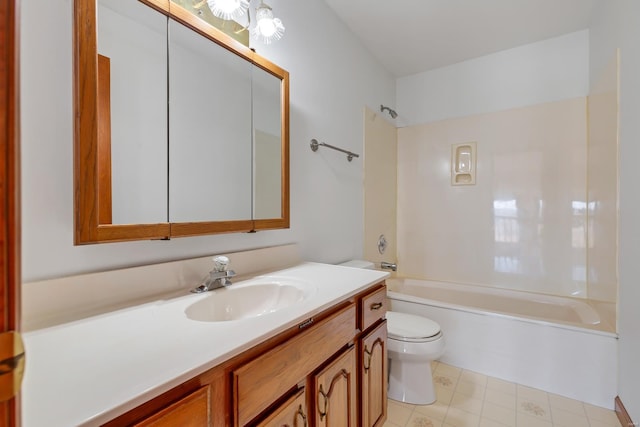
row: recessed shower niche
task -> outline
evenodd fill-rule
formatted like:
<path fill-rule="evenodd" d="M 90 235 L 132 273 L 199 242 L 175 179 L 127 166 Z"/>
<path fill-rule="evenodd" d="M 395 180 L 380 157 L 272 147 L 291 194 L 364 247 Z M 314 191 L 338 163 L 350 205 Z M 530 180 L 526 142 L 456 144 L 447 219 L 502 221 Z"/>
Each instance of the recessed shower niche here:
<path fill-rule="evenodd" d="M 465 143 L 452 145 L 451 174 L 451 185 L 475 185 L 476 175 L 476 142 Z"/>

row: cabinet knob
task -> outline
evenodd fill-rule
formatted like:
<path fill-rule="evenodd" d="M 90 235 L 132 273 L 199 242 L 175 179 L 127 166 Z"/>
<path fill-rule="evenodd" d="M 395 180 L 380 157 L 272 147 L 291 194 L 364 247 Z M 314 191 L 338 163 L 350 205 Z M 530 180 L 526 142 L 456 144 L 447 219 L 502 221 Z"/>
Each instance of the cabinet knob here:
<path fill-rule="evenodd" d="M 363 364 L 364 372 L 367 373 L 371 366 L 371 361 L 375 347 L 379 345 L 383 350 L 385 343 L 383 339 L 377 338 L 371 346 L 371 350 L 368 350 L 368 348 L 365 344 L 364 351 L 364 357 Z"/>
<path fill-rule="evenodd" d="M 350 375 L 345 369 L 341 369 L 333 378 L 329 384 L 329 389 L 325 394 L 321 383 L 318 392 L 318 398 L 322 397 L 323 399 L 322 409 L 320 409 L 320 404 L 318 404 L 318 410 L 320 417 L 321 422 L 327 414 L 328 410 L 328 401 L 331 396 L 333 392 L 333 387 L 335 386 L 337 379 L 344 378 L 348 380 Z M 319 403 L 319 398 L 318 402 Z"/>
<path fill-rule="evenodd" d="M 373 303 L 370 305 L 370 309 L 373 311 L 378 310 L 381 308 L 382 308 L 383 304 L 380 302 L 376 302 L 378 303 Z"/>
<path fill-rule="evenodd" d="M 324 418 L 327 414 L 327 409 L 328 397 L 326 393 L 323 390 L 322 383 L 319 388 L 319 393 L 318 391 L 319 399 L 321 396 L 323 400 L 322 405 L 322 410 L 320 403 L 318 406 L 318 411 L 320 415 L 320 420 L 323 420 Z"/>
<path fill-rule="evenodd" d="M 307 427 L 307 418 L 304 412 L 302 405 L 299 405 L 294 422 L 294 427 L 298 427 L 298 419 L 301 418 L 303 422 L 302 427 Z"/>
<path fill-rule="evenodd" d="M 364 353 L 365 355 L 363 363 L 364 372 L 367 373 L 370 368 L 372 353 L 373 352 L 368 350 L 366 345 L 365 344 Z"/>

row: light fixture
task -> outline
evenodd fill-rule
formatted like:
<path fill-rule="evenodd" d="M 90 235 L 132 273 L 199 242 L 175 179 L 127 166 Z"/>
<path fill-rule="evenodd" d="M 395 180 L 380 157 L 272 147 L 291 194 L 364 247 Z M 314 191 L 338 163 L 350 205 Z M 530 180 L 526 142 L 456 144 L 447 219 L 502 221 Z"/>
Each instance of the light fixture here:
<path fill-rule="evenodd" d="M 260 40 L 266 44 L 270 44 L 272 41 L 281 39 L 284 33 L 285 29 L 280 19 L 274 17 L 272 8 L 261 0 L 259 5 L 256 9 L 256 24 L 252 31 L 253 37 Z"/>
<path fill-rule="evenodd" d="M 207 3 L 212 12 L 217 17 L 226 20 L 230 20 L 238 18 L 244 15 L 244 13 L 249 9 L 249 0 L 207 0 Z"/>
<path fill-rule="evenodd" d="M 274 17 L 272 8 L 261 0 L 255 11 L 255 25 L 250 29 L 252 23 L 251 14 L 248 10 L 252 0 L 202 0 L 194 6 L 198 10 L 206 3 L 215 17 L 225 20 L 235 20 L 247 13 L 246 24 L 239 30 L 233 32 L 238 35 L 241 31 L 248 31 L 254 38 L 259 40 L 266 44 L 270 44 L 272 41 L 281 39 L 284 33 L 285 29 L 281 20 Z M 248 41 L 243 43 L 248 45 Z M 218 25 L 212 22 L 212 25 Z"/>

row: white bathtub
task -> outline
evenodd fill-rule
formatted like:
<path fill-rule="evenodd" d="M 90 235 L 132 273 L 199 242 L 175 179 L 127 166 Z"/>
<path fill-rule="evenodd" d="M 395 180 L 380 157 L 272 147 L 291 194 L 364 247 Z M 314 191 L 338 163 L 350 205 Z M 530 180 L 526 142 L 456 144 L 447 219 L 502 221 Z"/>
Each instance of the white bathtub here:
<path fill-rule="evenodd" d="M 448 346 L 441 360 L 452 365 L 583 401 L 592 404 L 612 409 L 617 390 L 617 336 L 613 331 L 608 313 L 599 311 L 600 305 L 574 299 L 478 286 L 408 279 L 387 279 L 391 310 L 421 315 L 436 321 L 441 325 Z"/>

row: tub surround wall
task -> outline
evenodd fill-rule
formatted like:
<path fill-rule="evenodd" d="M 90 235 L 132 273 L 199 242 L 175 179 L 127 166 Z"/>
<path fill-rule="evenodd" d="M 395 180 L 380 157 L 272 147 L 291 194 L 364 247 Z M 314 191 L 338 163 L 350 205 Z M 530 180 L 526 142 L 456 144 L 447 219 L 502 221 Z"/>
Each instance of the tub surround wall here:
<path fill-rule="evenodd" d="M 599 77 L 593 82 L 588 99 L 588 151 L 587 155 L 588 219 L 588 298 L 597 300 L 615 302 L 617 297 L 618 214 L 618 89 L 619 51 L 616 50 Z"/>
<path fill-rule="evenodd" d="M 397 196 L 397 132 L 395 126 L 386 119 L 381 113 L 365 108 L 364 113 L 364 213 L 364 244 L 363 253 L 365 259 L 378 264 L 382 261 L 391 262 L 396 262 L 397 245 L 396 230 L 397 218 L 396 214 Z M 380 234 L 384 234 L 388 245 L 384 254 L 379 253 L 378 242 Z"/>
<path fill-rule="evenodd" d="M 434 280 L 501 287 L 568 296 L 586 297 L 586 97 L 572 99 L 398 129 L 398 263 L 401 276 L 427 278 Z M 451 186 L 451 145 L 477 141 L 476 185 Z"/>
<path fill-rule="evenodd" d="M 640 26 L 637 21 L 640 14 L 640 2 L 633 0 L 622 0 L 613 2 L 599 2 L 593 12 L 590 33 L 590 65 L 592 82 L 595 83 L 611 60 L 612 51 L 620 47 L 620 123 L 619 146 L 620 153 L 619 212 L 619 258 L 618 262 L 619 280 L 618 316 L 619 344 L 618 374 L 619 380 L 619 395 L 633 421 L 640 422 L 640 367 L 637 362 L 640 358 L 640 311 L 637 306 L 640 299 L 640 287 L 637 282 L 640 275 L 640 264 L 638 260 L 640 252 L 640 192 L 637 187 L 640 180 L 640 170 L 637 165 L 640 154 L 640 121 L 637 116 L 640 109 L 640 82 L 637 77 L 640 73 Z"/>
<path fill-rule="evenodd" d="M 342 154 L 329 150 L 312 153 L 308 146 L 310 138 L 317 138 L 359 153 L 363 151 L 362 107 L 380 108 L 378 104 L 395 105 L 395 80 L 371 55 L 323 1 L 289 2 L 277 12 L 288 27 L 284 38 L 270 45 L 255 44 L 258 53 L 291 72 L 290 101 L 291 229 L 245 234 L 234 234 L 177 239 L 169 241 L 146 241 L 73 247 L 73 191 L 72 34 L 73 0 L 22 1 L 21 14 L 22 203 L 23 278 L 28 282 L 89 272 L 275 245 L 298 242 L 305 259 L 331 262 L 362 257 L 363 230 L 362 159 L 346 162 Z M 335 93 L 340 93 L 340 102 L 336 101 Z"/>

